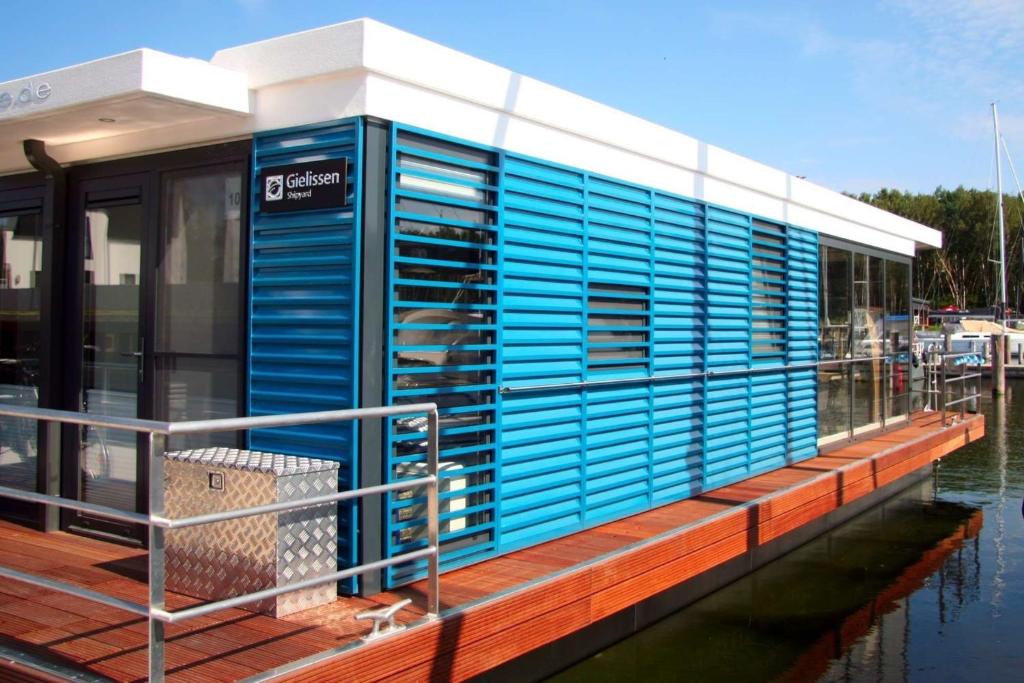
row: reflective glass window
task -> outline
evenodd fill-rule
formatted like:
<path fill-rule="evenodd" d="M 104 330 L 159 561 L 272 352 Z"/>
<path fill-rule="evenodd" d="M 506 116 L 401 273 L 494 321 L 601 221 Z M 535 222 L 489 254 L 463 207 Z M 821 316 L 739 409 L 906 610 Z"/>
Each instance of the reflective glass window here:
<path fill-rule="evenodd" d="M 884 275 L 882 258 L 854 252 L 853 256 L 854 264 L 853 286 L 854 296 L 853 323 L 853 357 L 865 360 L 853 364 L 852 369 L 854 381 L 853 413 L 853 429 L 855 433 L 880 428 L 882 424 L 883 394 L 884 304 L 883 291 Z"/>
<path fill-rule="evenodd" d="M 39 359 L 41 296 L 40 286 L 43 250 L 40 215 L 37 211 L 15 215 L 0 215 L 0 403 L 28 406 L 37 406 L 39 395 Z M 37 456 L 37 430 L 34 421 L 0 416 L 0 485 L 29 490 L 36 490 Z"/>
<path fill-rule="evenodd" d="M 910 268 L 908 264 L 891 261 L 886 262 L 886 352 L 890 371 L 886 386 L 887 396 L 887 420 L 909 415 L 913 380 L 912 333 L 910 303 Z"/>
<path fill-rule="evenodd" d="M 163 185 L 160 242 L 156 292 L 156 339 L 154 348 L 157 388 L 157 418 L 173 420 L 226 418 L 241 415 L 240 377 L 242 248 L 242 166 L 192 170 L 166 176 Z M 235 432 L 170 438 L 169 448 L 192 448 L 213 445 L 236 445 L 239 437 Z"/>
<path fill-rule="evenodd" d="M 821 362 L 818 371 L 818 420 L 819 440 L 823 442 L 848 437 L 850 429 L 850 417 L 852 390 L 852 371 L 848 362 L 852 357 L 852 308 L 850 299 L 852 254 L 848 251 L 822 245 L 820 249 L 819 262 L 819 358 Z"/>

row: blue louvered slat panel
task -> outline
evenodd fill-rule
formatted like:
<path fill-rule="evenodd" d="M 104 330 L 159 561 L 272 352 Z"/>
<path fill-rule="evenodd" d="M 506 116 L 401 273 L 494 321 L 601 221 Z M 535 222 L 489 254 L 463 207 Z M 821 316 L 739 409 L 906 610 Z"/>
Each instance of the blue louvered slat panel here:
<path fill-rule="evenodd" d="M 348 204 L 343 209 L 262 215 L 257 194 L 253 194 L 250 278 L 250 321 L 248 409 L 251 416 L 355 407 L 357 403 L 358 329 L 359 231 L 360 201 L 361 120 L 355 119 L 258 134 L 254 139 L 253 188 L 263 167 L 333 158 L 349 159 Z M 251 449 L 339 460 L 339 488 L 355 488 L 358 468 L 355 441 L 357 425 L 349 423 L 252 431 L 248 438 Z M 339 564 L 344 567 L 356 564 L 354 505 L 341 505 L 339 511 Z M 353 580 L 341 585 L 354 590 Z"/>
<path fill-rule="evenodd" d="M 710 371 L 741 370 L 750 366 L 752 349 L 751 338 L 752 255 L 750 216 L 710 207 L 707 212 L 706 282 L 707 294 L 705 368 Z M 745 477 L 749 474 L 750 402 L 750 378 L 745 375 L 731 375 L 722 377 L 709 376 L 705 383 L 704 488 L 714 488 Z"/>
<path fill-rule="evenodd" d="M 650 376 L 652 368 L 652 304 L 654 285 L 653 248 L 654 194 L 646 189 L 589 174 L 586 193 L 588 320 L 588 380 Z M 596 386 L 586 391 L 585 452 L 585 523 L 589 526 L 649 508 L 652 494 L 653 387 L 644 383 L 633 385 Z"/>
<path fill-rule="evenodd" d="M 785 371 L 765 372 L 763 368 L 786 365 L 788 345 L 787 319 L 788 291 L 786 279 L 787 253 L 786 226 L 753 219 L 751 225 L 751 366 L 762 371 L 749 376 L 750 408 L 749 474 L 754 475 L 784 466 L 787 460 L 787 443 L 788 423 L 787 416 L 788 386 Z"/>
<path fill-rule="evenodd" d="M 550 384 L 583 380 L 586 372 L 586 313 L 584 199 L 585 175 L 506 154 L 502 178 L 503 231 L 502 290 L 502 382 L 509 386 Z M 517 547 L 579 529 L 583 525 L 584 472 L 582 426 L 585 408 L 581 391 L 573 390 L 538 394 L 512 394 L 501 397 L 501 454 L 500 529 L 501 549 Z"/>
<path fill-rule="evenodd" d="M 817 233 L 790 226 L 787 232 L 788 251 L 787 278 L 789 297 L 787 310 L 788 342 L 787 362 L 791 364 L 812 363 L 818 361 L 818 244 Z M 788 444 L 790 461 L 798 461 L 817 455 L 817 374 L 814 369 L 791 371 L 787 382 L 789 423 Z"/>
<path fill-rule="evenodd" d="M 497 549 L 496 474 L 497 462 L 496 401 L 497 312 L 499 305 L 497 155 L 479 147 L 457 143 L 397 125 L 392 127 L 389 193 L 389 270 L 386 401 L 391 404 L 434 402 L 440 407 L 440 537 L 443 568 L 449 568 L 493 554 Z M 426 471 L 426 421 L 421 417 L 386 420 L 385 475 L 389 481 L 420 476 Z M 390 557 L 426 546 L 425 492 L 415 490 L 386 496 L 385 553 Z M 419 577 L 426 566 L 423 561 L 388 568 L 384 579 L 389 587 Z"/>
<path fill-rule="evenodd" d="M 654 299 L 652 325 L 652 375 L 676 375 L 702 371 L 704 360 L 706 290 L 705 257 L 705 206 L 657 192 L 654 197 Z M 702 486 L 703 414 L 703 381 L 698 379 L 653 384 L 652 451 L 652 499 L 655 504 L 681 499 L 699 492 Z"/>

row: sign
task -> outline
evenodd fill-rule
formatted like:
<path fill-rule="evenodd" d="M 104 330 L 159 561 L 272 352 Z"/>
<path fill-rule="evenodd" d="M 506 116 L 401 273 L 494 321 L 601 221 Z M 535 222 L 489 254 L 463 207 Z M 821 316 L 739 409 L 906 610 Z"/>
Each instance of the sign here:
<path fill-rule="evenodd" d="M 342 158 L 262 168 L 260 176 L 260 212 L 272 213 L 339 208 L 347 205 L 347 191 L 348 159 Z"/>
<path fill-rule="evenodd" d="M 41 103 L 48 99 L 52 93 L 52 89 L 49 83 L 43 82 L 37 84 L 29 82 L 22 87 L 13 91 L 0 91 L 0 111 L 5 111 L 14 107 Z"/>

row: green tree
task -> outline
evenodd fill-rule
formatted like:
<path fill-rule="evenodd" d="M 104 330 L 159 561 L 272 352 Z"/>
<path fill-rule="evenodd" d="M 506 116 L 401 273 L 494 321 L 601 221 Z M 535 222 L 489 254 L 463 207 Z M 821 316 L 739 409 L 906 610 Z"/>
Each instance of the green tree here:
<path fill-rule="evenodd" d="M 954 304 L 962 308 L 979 307 L 995 304 L 999 298 L 998 265 L 992 259 L 998 259 L 998 243 L 996 223 L 996 196 L 994 192 L 961 187 L 951 190 L 940 187 L 932 194 L 917 194 L 884 188 L 873 194 L 864 193 L 856 197 L 861 201 L 941 231 L 943 235 L 942 248 L 918 251 L 914 266 L 914 296 L 927 299 L 936 307 Z M 1019 310 L 1024 296 L 1024 265 L 1022 261 L 1022 248 L 1024 207 L 1018 197 L 1004 196 L 1004 214 L 1007 236 L 1008 303 Z"/>

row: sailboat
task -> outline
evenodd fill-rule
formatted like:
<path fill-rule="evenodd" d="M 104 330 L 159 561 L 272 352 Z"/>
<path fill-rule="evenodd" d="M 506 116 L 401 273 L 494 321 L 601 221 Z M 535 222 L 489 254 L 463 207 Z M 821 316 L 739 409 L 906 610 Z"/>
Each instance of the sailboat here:
<path fill-rule="evenodd" d="M 1017 332 L 1007 325 L 1007 285 L 1005 247 L 1005 232 L 1002 175 L 1002 156 L 1004 152 L 1016 184 L 1019 196 L 1024 200 L 1024 194 L 1005 140 L 1000 133 L 997 103 L 991 103 L 995 146 L 997 217 L 999 237 L 999 300 L 994 308 L 996 324 L 967 320 L 962 321 L 964 330 L 951 335 L 953 351 L 960 353 L 980 353 L 987 356 L 990 346 L 991 334 L 1000 333 L 1008 337 L 1010 358 L 1017 357 L 1019 362 L 1024 363 L 1024 331 Z"/>

